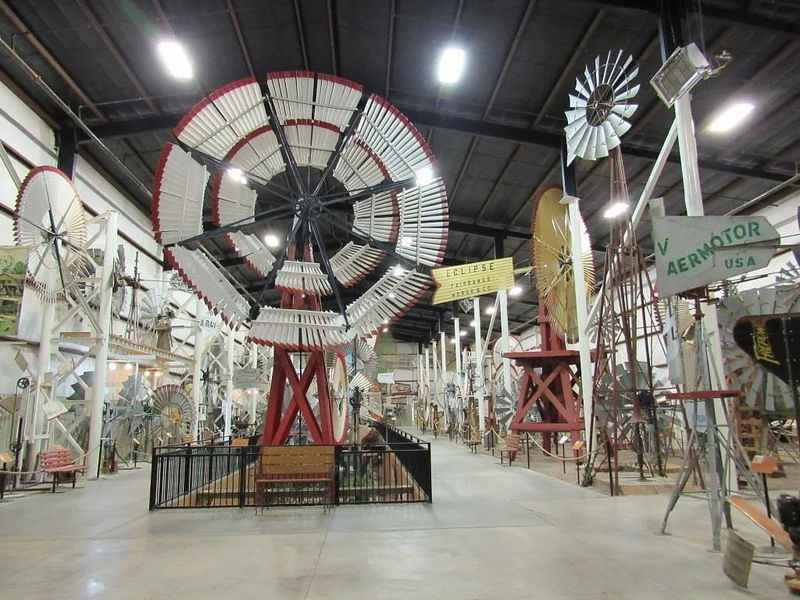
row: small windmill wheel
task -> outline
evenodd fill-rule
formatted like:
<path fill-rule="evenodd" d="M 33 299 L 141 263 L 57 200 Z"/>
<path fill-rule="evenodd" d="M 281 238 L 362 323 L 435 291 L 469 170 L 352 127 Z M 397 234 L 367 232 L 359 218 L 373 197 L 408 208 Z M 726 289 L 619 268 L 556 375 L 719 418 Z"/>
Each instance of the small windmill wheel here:
<path fill-rule="evenodd" d="M 595 59 L 593 69 L 586 65 L 583 82 L 580 76 L 576 79 L 575 89 L 578 95 L 569 94 L 570 110 L 566 111 L 567 124 L 565 128 L 569 164 L 577 157 L 591 160 L 608 156 L 609 151 L 619 146 L 621 142 L 620 138 L 630 129 L 631 125 L 628 121 L 639 105 L 629 103 L 638 93 L 640 84 L 631 85 L 639 70 L 634 64 L 632 55 L 622 62 L 623 51 L 619 50 L 614 58 L 611 50 L 603 62 L 599 56 Z"/>
<path fill-rule="evenodd" d="M 532 259 L 540 301 L 547 308 L 547 315 L 551 322 L 564 337 L 566 342 L 575 343 L 578 339 L 577 312 L 571 253 L 572 236 L 578 231 L 583 237 L 583 269 L 587 304 L 595 282 L 595 276 L 591 246 L 588 233 L 582 219 L 577 223 L 571 222 L 567 206 L 561 203 L 562 191 L 558 188 L 550 188 L 543 191 L 539 197 L 534 220 L 532 246 Z"/>
<path fill-rule="evenodd" d="M 31 169 L 18 191 L 14 224 L 14 237 L 17 245 L 31 246 L 25 284 L 36 290 L 48 303 L 63 299 L 76 280 L 85 278 L 89 271 L 90 261 L 86 252 L 87 238 L 86 218 L 82 203 L 69 178 L 57 168 L 42 166 Z"/>

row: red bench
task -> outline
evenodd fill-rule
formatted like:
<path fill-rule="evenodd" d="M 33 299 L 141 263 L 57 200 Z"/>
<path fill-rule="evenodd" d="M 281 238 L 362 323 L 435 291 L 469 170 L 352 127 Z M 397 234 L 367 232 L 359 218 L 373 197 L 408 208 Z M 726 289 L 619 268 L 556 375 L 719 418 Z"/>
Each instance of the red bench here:
<path fill-rule="evenodd" d="M 75 488 L 77 472 L 85 472 L 86 466 L 81 464 L 76 464 L 72 454 L 68 449 L 60 446 L 53 446 L 40 453 L 40 470 L 53 476 L 53 482 L 52 492 L 55 493 L 59 477 L 63 473 L 72 474 L 72 487 Z"/>

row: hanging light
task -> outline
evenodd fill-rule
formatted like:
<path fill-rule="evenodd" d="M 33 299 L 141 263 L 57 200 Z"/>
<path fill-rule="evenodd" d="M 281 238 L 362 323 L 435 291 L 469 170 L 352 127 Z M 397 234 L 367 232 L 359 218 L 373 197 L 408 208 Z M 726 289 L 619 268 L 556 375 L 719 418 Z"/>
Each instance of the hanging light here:
<path fill-rule="evenodd" d="M 229 167 L 226 172 L 229 177 L 233 180 L 239 183 L 243 184 L 247 184 L 247 179 L 242 170 L 238 168 L 234 167 Z"/>
<path fill-rule="evenodd" d="M 466 336 L 467 332 L 465 330 L 461 330 L 459 333 L 459 336 L 462 337 Z"/>
<path fill-rule="evenodd" d="M 470 321 L 470 326 L 474 328 L 476 327 L 477 323 L 475 319 L 474 319 Z"/>
<path fill-rule="evenodd" d="M 158 55 L 170 75 L 177 79 L 186 80 L 193 78 L 193 68 L 188 56 L 182 44 L 174 40 L 164 40 L 158 43 L 157 48 Z"/>
<path fill-rule="evenodd" d="M 725 133 L 735 128 L 741 124 L 755 108 L 754 104 L 746 102 L 738 102 L 727 107 L 718 113 L 712 120 L 708 127 L 708 131 L 712 133 Z"/>
<path fill-rule="evenodd" d="M 278 236 L 272 233 L 267 233 L 264 237 L 264 241 L 266 245 L 270 248 L 275 248 L 279 247 L 280 243 Z"/>
<path fill-rule="evenodd" d="M 494 314 L 495 311 L 494 306 L 490 306 L 485 309 L 485 313 L 486 315 L 490 315 Z"/>
<path fill-rule="evenodd" d="M 466 59 L 466 53 L 462 48 L 449 46 L 443 49 L 439 56 L 437 68 L 437 74 L 439 82 L 443 84 L 450 84 L 455 83 L 460 80 L 464 70 Z"/>
<path fill-rule="evenodd" d="M 415 172 L 415 181 L 417 186 L 424 186 L 429 184 L 434 180 L 435 176 L 433 169 L 429 166 L 426 166 Z"/>
<path fill-rule="evenodd" d="M 613 219 L 627 212 L 629 208 L 629 204 L 626 202 L 620 202 L 622 201 L 611 204 L 604 212 L 603 217 L 607 219 Z"/>

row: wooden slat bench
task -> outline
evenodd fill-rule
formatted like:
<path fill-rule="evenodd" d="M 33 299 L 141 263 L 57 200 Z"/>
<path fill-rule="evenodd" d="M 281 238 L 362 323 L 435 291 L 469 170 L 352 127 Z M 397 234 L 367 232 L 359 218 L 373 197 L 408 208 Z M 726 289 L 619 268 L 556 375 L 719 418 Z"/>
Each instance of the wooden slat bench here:
<path fill-rule="evenodd" d="M 335 447 L 309 445 L 305 446 L 266 446 L 262 448 L 255 477 L 257 504 L 268 507 L 271 488 L 292 487 L 307 485 L 318 487 L 321 494 L 322 504 L 327 508 L 335 504 Z M 298 490 L 298 494 L 306 494 L 307 490 Z"/>
<path fill-rule="evenodd" d="M 52 475 L 53 479 L 52 486 L 52 492 L 55 493 L 59 478 L 62 473 L 72 474 L 72 487 L 75 488 L 77 472 L 85 472 L 85 465 L 76 463 L 71 452 L 66 448 L 59 446 L 53 446 L 40 453 L 40 470 L 45 473 Z"/>
<path fill-rule="evenodd" d="M 510 432 L 506 435 L 504 448 L 500 449 L 501 466 L 504 462 L 503 459 L 504 455 L 508 455 L 508 465 L 510 466 L 515 459 L 520 449 L 520 435 L 515 432 Z"/>
<path fill-rule="evenodd" d="M 481 439 L 480 432 L 476 430 L 471 430 L 470 435 L 465 444 L 471 449 L 472 453 L 477 453 L 477 449 L 481 444 Z"/>

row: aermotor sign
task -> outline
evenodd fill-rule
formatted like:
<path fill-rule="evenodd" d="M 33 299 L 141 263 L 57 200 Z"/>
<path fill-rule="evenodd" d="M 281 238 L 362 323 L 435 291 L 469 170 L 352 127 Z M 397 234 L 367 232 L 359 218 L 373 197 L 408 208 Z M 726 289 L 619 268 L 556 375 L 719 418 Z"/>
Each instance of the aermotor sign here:
<path fill-rule="evenodd" d="M 750 216 L 739 216 L 681 217 L 670 216 L 653 218 L 658 293 L 663 297 L 700 287 L 766 266 L 775 252 L 774 244 L 780 239 L 777 231 L 764 217 Z"/>

